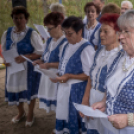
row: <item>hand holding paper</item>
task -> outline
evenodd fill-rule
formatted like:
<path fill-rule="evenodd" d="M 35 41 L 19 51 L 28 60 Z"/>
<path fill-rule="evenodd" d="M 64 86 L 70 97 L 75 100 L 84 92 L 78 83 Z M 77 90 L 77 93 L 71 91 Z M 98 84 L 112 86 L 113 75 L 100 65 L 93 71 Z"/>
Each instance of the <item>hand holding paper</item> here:
<path fill-rule="evenodd" d="M 5 51 L 2 52 L 3 55 L 6 62 L 6 63 L 10 63 L 10 67 L 9 65 L 7 70 L 8 74 L 12 74 L 25 70 L 24 64 L 22 63 L 18 63 L 20 64 L 16 63 L 15 58 L 19 56 L 18 52 L 17 52 L 16 48 L 12 48 L 12 49 Z"/>
<path fill-rule="evenodd" d="M 58 77 L 57 74 L 57 72 L 52 70 L 42 69 L 38 66 L 40 65 L 35 65 L 35 71 L 40 72 L 38 73 L 43 73 L 49 77 L 50 78 L 54 79 Z M 23 55 L 20 55 L 29 62 L 33 64 L 33 61 L 27 58 Z"/>

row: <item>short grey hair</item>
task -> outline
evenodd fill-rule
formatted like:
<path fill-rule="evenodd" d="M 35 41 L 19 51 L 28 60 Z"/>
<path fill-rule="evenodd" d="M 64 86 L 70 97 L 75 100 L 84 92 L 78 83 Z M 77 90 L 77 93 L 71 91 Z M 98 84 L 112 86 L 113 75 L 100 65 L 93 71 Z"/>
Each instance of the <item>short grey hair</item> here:
<path fill-rule="evenodd" d="M 130 9 L 134 8 L 133 7 L 133 4 L 129 1 L 127 0 L 125 0 L 121 2 L 121 8 L 123 4 L 127 3 Z"/>
<path fill-rule="evenodd" d="M 63 14 L 65 17 L 65 9 L 64 5 L 61 4 L 57 2 L 56 3 L 52 3 L 50 6 L 51 13 L 52 12 L 59 12 Z"/>
<path fill-rule="evenodd" d="M 130 27 L 134 28 L 134 10 L 129 10 L 127 11 L 118 18 L 117 23 L 119 27 L 119 28 L 124 27 Z"/>

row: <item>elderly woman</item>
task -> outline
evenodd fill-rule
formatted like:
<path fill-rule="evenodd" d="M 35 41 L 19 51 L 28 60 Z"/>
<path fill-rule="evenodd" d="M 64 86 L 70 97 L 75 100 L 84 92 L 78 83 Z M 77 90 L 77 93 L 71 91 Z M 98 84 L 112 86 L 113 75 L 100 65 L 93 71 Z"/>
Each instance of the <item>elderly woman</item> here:
<path fill-rule="evenodd" d="M 56 111 L 56 134 L 61 134 L 65 133 L 70 134 L 77 134 L 81 132 L 79 131 L 86 132 L 85 126 L 79 114 L 76 110 L 73 105 L 73 102 L 80 103 L 82 102 L 82 100 L 87 82 L 90 66 L 91 68 L 94 52 L 94 48 L 87 41 L 87 40 L 82 38 L 82 33 L 83 25 L 82 20 L 76 17 L 72 16 L 64 20 L 62 25 L 63 29 L 64 32 L 69 43 L 64 47 L 60 58 L 59 69 L 58 68 L 59 77 L 56 79 L 51 81 L 56 82 L 58 82 L 57 104 Z"/>
<path fill-rule="evenodd" d="M 40 68 L 45 69 L 50 69 L 56 72 L 57 72 L 59 61 L 59 57 L 62 49 L 65 44 L 67 44 L 67 40 L 63 34 L 63 32 L 61 26 L 62 23 L 64 19 L 64 17 L 61 13 L 57 12 L 51 12 L 53 13 L 49 13 L 44 19 L 44 25 L 46 26 L 49 33 L 51 37 L 46 41 L 45 45 L 45 49 L 41 59 L 34 62 L 35 64 L 39 64 Z M 56 102 L 56 96 L 57 92 L 56 87 L 57 84 L 50 81 L 49 77 L 45 76 L 47 75 L 42 74 L 40 83 L 39 88 L 38 97 L 40 98 L 39 107 L 42 108 L 43 108 L 48 112 L 52 110 L 54 110 L 55 112 Z"/>
<path fill-rule="evenodd" d="M 65 17 L 66 17 L 66 13 L 64 5 L 60 4 L 62 3 L 57 2 L 56 3 L 52 3 L 50 6 L 51 13 L 52 12 L 59 12 L 63 14 L 64 16 Z"/>
<path fill-rule="evenodd" d="M 119 36 L 119 38 L 124 50 L 122 53 L 120 60 L 116 62 L 114 62 L 112 67 L 114 67 L 112 75 L 109 75 L 106 84 L 107 91 L 106 95 L 101 102 L 96 103 L 92 106 L 95 110 L 96 108 L 101 110 L 106 108 L 106 112 L 109 116 L 108 118 L 109 120 L 115 128 L 119 129 L 119 133 L 122 134 L 132 134 L 134 131 L 134 90 L 133 86 L 134 68 L 134 27 L 133 23 L 134 19 L 134 10 L 130 10 L 125 13 L 119 17 L 118 21 L 118 25 L 120 29 Z M 114 134 L 113 132 L 107 129 L 107 125 L 105 125 L 104 130 L 105 128 L 105 133 L 103 134 Z"/>
<path fill-rule="evenodd" d="M 112 14 L 104 14 L 100 19 L 100 21 L 102 25 L 100 31 L 101 45 L 102 45 L 100 49 L 96 51 L 93 64 L 90 70 L 90 76 L 82 102 L 82 104 L 87 105 L 91 105 L 96 102 L 101 101 L 105 94 L 106 90 L 105 83 L 108 76 L 108 73 L 111 69 L 112 63 L 120 57 L 121 51 L 121 46 L 119 45 L 118 36 L 117 32 L 119 29 L 116 22 L 119 16 L 118 14 L 114 14 L 110 13 Z M 88 123 L 93 123 L 96 121 L 94 120 L 89 120 Z M 90 132 L 88 131 L 89 134 L 96 130 L 91 130 Z M 84 116 L 81 112 L 81 116 L 84 117 Z"/>
<path fill-rule="evenodd" d="M 121 2 L 121 16 L 123 14 L 128 10 L 129 10 L 133 9 L 133 5 L 131 1 L 125 0 Z"/>
<path fill-rule="evenodd" d="M 87 16 L 88 21 L 86 25 L 84 26 L 83 37 L 89 41 L 94 47 L 95 49 L 99 48 L 100 43 L 99 30 L 101 26 L 101 25 L 96 19 L 98 16 L 100 12 L 100 10 L 99 6 L 95 5 L 93 2 L 89 2 L 85 5 L 84 9 L 85 13 Z"/>
<path fill-rule="evenodd" d="M 39 73 L 37 73 L 33 71 L 33 67 L 31 63 L 25 61 L 20 55 L 23 55 L 28 58 L 32 60 L 34 60 L 40 57 L 40 56 L 43 52 L 43 46 L 42 41 L 40 37 L 37 33 L 37 32 L 32 29 L 31 28 L 26 26 L 27 21 L 28 23 L 29 14 L 25 8 L 20 6 L 19 7 L 15 7 L 12 11 L 11 16 L 15 25 L 14 27 L 10 27 L 3 35 L 1 40 L 2 48 L 3 53 L 7 51 L 11 51 L 10 54 L 12 51 L 12 55 L 6 55 L 6 57 L 15 58 L 13 57 L 14 53 L 18 53 L 18 55 L 14 60 L 12 63 L 4 63 L 7 65 L 6 78 L 6 89 L 5 93 L 6 101 L 8 101 L 8 104 L 13 105 L 17 105 L 18 111 L 18 115 L 16 116 L 12 119 L 12 123 L 18 123 L 22 118 L 26 116 L 26 113 L 24 109 L 24 102 L 27 102 L 28 104 L 29 109 L 27 115 L 26 126 L 30 126 L 33 124 L 34 118 L 33 112 L 35 103 L 35 99 L 37 96 L 38 92 L 38 88 L 40 76 Z M 18 67 L 15 69 L 19 70 L 14 72 L 13 67 Z M 20 70 L 19 65 L 22 67 Z"/>

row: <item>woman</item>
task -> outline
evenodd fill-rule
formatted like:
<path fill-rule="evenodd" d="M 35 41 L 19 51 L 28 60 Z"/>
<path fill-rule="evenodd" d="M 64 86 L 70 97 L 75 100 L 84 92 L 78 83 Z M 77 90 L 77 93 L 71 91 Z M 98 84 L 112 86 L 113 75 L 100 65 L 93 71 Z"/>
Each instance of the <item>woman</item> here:
<path fill-rule="evenodd" d="M 67 40 L 63 34 L 63 32 L 61 26 L 62 23 L 64 19 L 64 17 L 61 13 L 55 12 L 51 12 L 53 13 L 49 13 L 44 19 L 44 25 L 46 26 L 49 33 L 51 37 L 46 41 L 45 46 L 45 50 L 42 56 L 42 59 L 38 60 L 35 61 L 34 64 L 39 64 L 40 68 L 45 69 L 50 69 L 54 71 L 57 71 L 59 62 L 59 57 L 62 49 L 65 44 L 67 44 Z M 56 87 L 57 84 L 50 81 L 49 77 L 45 76 L 47 75 L 42 74 L 40 83 L 39 88 L 38 97 L 40 98 L 39 107 L 42 108 L 43 108 L 48 112 L 52 110 L 54 110 L 55 112 L 56 102 L 56 96 L 57 92 Z"/>
<path fill-rule="evenodd" d="M 58 2 L 54 3 L 53 2 L 50 6 L 51 13 L 52 12 L 59 12 L 63 14 L 64 16 L 65 17 L 66 17 L 66 13 L 64 5 Z"/>
<path fill-rule="evenodd" d="M 24 61 L 26 60 L 19 55 L 23 55 L 28 58 L 32 60 L 38 59 L 41 55 L 43 51 L 43 46 L 42 41 L 39 35 L 34 30 L 29 27 L 26 26 L 26 22 L 27 23 L 29 18 L 29 14 L 25 8 L 20 6 L 19 7 L 15 7 L 12 11 L 11 16 L 15 25 L 14 27 L 10 27 L 3 35 L 1 40 L 2 48 L 3 53 L 8 50 L 14 51 L 19 54 L 18 55 L 14 60 L 16 61 L 9 64 L 10 63 L 5 63 L 7 66 L 6 81 L 6 85 L 5 98 L 9 105 L 17 105 L 18 113 L 19 114 L 12 119 L 12 123 L 18 123 L 26 114 L 24 108 L 24 102 L 27 102 L 29 110 L 28 110 L 26 122 L 25 126 L 30 126 L 33 124 L 34 120 L 34 114 L 33 112 L 35 103 L 35 99 L 37 96 L 40 76 L 37 72 L 36 74 L 33 70 L 33 67 L 31 63 Z M 19 69 L 21 68 L 16 68 L 20 71 L 13 73 L 11 69 L 14 65 L 16 67 L 20 65 L 24 69 L 20 70 Z M 10 56 L 11 59 L 14 54 L 13 52 L 11 57 Z M 8 55 L 5 57 L 9 57 Z"/>
<path fill-rule="evenodd" d="M 87 16 L 88 21 L 86 25 L 84 26 L 83 37 L 86 39 L 94 46 L 95 50 L 98 48 L 99 48 L 100 43 L 99 30 L 101 26 L 101 25 L 96 19 L 98 16 L 100 12 L 100 10 L 99 6 L 95 5 L 93 2 L 89 2 L 85 5 L 84 10 L 84 11 Z"/>
<path fill-rule="evenodd" d="M 57 79 L 51 81 L 56 82 L 58 82 L 57 104 L 56 111 L 56 129 L 55 133 L 58 134 L 68 133 L 71 134 L 76 134 L 80 133 L 80 128 L 82 132 L 86 132 L 85 126 L 81 119 L 78 112 L 75 109 L 72 102 L 81 103 L 84 92 L 88 77 L 90 68 L 92 63 L 92 60 L 94 52 L 94 48 L 86 40 L 82 38 L 82 31 L 83 25 L 82 20 L 76 17 L 73 16 L 66 18 L 62 25 L 63 29 L 64 32 L 69 43 L 64 47 L 61 55 L 60 60 L 58 72 L 59 76 Z"/>
<path fill-rule="evenodd" d="M 120 15 L 120 8 L 117 4 L 113 3 L 109 3 L 103 7 L 101 14 L 102 15 L 106 13 L 115 13 Z"/>
<path fill-rule="evenodd" d="M 116 61 L 120 56 L 122 51 L 121 50 L 121 46 L 119 45 L 118 36 L 117 32 L 119 29 L 116 22 L 119 16 L 118 14 L 114 14 L 110 13 L 112 14 L 104 14 L 100 19 L 100 23 L 102 24 L 100 30 L 101 45 L 102 45 L 100 49 L 95 53 L 94 60 L 93 64 L 90 70 L 90 76 L 82 102 L 83 103 L 81 104 L 93 106 L 91 105 L 96 102 L 101 101 L 105 94 L 106 90 L 105 83 L 108 76 L 108 72 L 112 70 L 111 69 L 112 63 Z M 89 120 L 88 123 L 91 124 L 96 122 L 96 120 Z M 89 134 L 93 132 L 93 130 L 92 130 L 88 132 Z M 81 114 L 82 117 L 85 117 L 83 116 L 85 115 Z"/>
<path fill-rule="evenodd" d="M 109 76 L 106 85 L 107 90 L 106 97 L 104 97 L 102 101 L 97 103 L 93 104 L 93 108 L 96 109 L 96 108 L 102 110 L 106 109 L 106 113 L 110 116 L 108 118 L 111 123 L 112 123 L 113 127 L 117 128 L 120 134 L 132 134 L 134 131 L 134 104 L 133 106 L 134 98 L 133 78 L 134 74 L 134 27 L 133 23 L 134 19 L 134 10 L 130 10 L 125 13 L 119 17 L 118 21 L 118 25 L 120 29 L 119 36 L 119 38 L 124 50 L 121 57 L 117 62 L 113 63 L 113 67 L 114 67 L 112 75 Z M 112 131 L 107 129 L 107 124 L 104 125 L 105 133 L 103 134 L 114 134 Z"/>

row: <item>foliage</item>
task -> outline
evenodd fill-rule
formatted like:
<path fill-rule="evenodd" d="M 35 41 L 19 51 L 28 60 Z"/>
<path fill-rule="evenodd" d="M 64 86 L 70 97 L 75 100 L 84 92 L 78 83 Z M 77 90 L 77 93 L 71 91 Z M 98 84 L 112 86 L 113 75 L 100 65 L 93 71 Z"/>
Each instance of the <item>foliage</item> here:
<path fill-rule="evenodd" d="M 27 5 L 29 13 L 30 11 L 30 16 L 31 16 L 28 22 L 28 26 L 33 27 L 33 23 L 38 24 L 44 25 L 43 24 L 44 13 L 43 4 L 43 0 L 27 0 Z M 11 0 L 0 0 L 0 39 L 1 37 L 3 32 L 9 27 L 13 26 L 12 17 L 11 19 L 10 14 L 12 9 L 12 5 Z M 83 8 L 85 4 L 85 3 L 90 1 L 92 0 L 62 0 L 64 7 L 65 5 L 66 11 L 66 15 L 68 16 L 72 15 L 84 17 L 84 13 Z M 119 5 L 120 5 L 121 1 L 122 0 L 106 0 L 106 3 L 113 2 Z M 47 0 L 48 6 L 52 3 L 60 1 L 58 0 Z"/>

